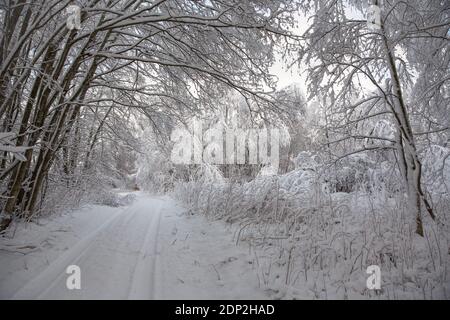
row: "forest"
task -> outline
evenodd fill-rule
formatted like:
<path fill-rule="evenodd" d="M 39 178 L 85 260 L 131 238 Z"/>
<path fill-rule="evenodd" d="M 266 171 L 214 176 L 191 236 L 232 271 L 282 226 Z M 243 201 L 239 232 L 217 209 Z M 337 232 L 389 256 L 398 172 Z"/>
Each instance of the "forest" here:
<path fill-rule="evenodd" d="M 435 0 L 85 0 L 0 0 L 0 265 L 0 298 L 53 297 L 64 291 L 59 276 L 69 264 L 81 265 L 81 273 L 96 279 L 102 255 L 94 240 L 124 251 L 137 251 L 144 261 L 118 266 L 115 275 L 129 267 L 132 279 L 127 298 L 172 298 L 184 291 L 189 299 L 203 298 L 202 292 L 224 292 L 220 298 L 321 299 L 450 299 L 450 1 Z M 212 288 L 197 292 L 190 280 L 179 281 L 185 262 L 194 278 L 209 270 L 203 281 Z M 237 297 L 237 274 L 241 274 L 254 288 Z M 381 270 L 381 285 L 368 283 L 370 265 Z M 162 257 L 146 261 L 146 252 L 160 251 Z M 101 293 L 81 290 L 68 292 L 87 292 L 84 297 L 99 298 Z M 64 227 L 71 235 L 51 233 Z M 101 262 L 115 264 L 112 255 Z M 44 266 L 44 258 L 55 263 Z M 99 233 L 89 232 L 101 225 Z"/>

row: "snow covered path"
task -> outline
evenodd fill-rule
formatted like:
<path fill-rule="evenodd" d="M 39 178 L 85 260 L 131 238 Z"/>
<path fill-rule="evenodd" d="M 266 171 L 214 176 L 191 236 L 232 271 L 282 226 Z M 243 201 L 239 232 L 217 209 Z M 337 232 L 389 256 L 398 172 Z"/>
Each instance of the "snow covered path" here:
<path fill-rule="evenodd" d="M 33 265 L 26 261 L 31 255 L 35 261 L 41 255 L 46 255 L 49 249 L 35 251 L 21 256 L 0 256 L 0 261 L 10 261 L 10 266 L 0 278 L 0 297 L 16 299 L 30 298 L 35 299 L 175 299 L 182 298 L 197 299 L 268 298 L 259 285 L 253 263 L 248 251 L 233 244 L 230 233 L 226 231 L 223 224 L 218 222 L 207 222 L 203 217 L 182 215 L 182 209 L 176 206 L 170 198 L 153 198 L 139 193 L 135 203 L 123 209 L 112 208 L 108 214 L 102 213 L 102 221 L 79 237 L 77 241 L 67 245 L 67 249 L 49 258 L 53 260 L 40 270 L 34 270 Z M 81 289 L 69 290 L 66 286 L 67 275 L 66 268 L 70 265 L 78 265 L 81 270 Z M 19 290 L 6 288 L 15 284 L 14 277 L 23 278 L 20 272 L 27 273 L 29 278 Z M 24 270 L 14 270 L 17 265 L 30 265 Z M 20 232 L 13 240 L 20 241 Z M 64 241 L 64 234 L 59 234 L 60 241 Z M 77 214 L 73 214 L 73 219 L 77 219 Z"/>

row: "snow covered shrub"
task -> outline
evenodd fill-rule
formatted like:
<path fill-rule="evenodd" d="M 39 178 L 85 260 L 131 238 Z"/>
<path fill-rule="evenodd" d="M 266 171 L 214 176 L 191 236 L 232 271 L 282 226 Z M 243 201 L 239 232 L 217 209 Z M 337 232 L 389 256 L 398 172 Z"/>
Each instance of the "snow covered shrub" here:
<path fill-rule="evenodd" d="M 119 207 L 120 205 L 120 199 L 119 195 L 109 191 L 105 191 L 99 194 L 98 194 L 94 202 L 96 204 L 113 207 Z"/>
<path fill-rule="evenodd" d="M 429 145 L 423 152 L 423 159 L 422 163 L 423 167 L 423 177 L 424 183 L 429 191 L 431 193 L 435 195 L 450 195 L 450 148 L 437 145 Z"/>
<path fill-rule="evenodd" d="M 212 165 L 207 164 L 203 164 L 196 167 L 186 181 L 181 181 L 175 182 L 173 192 L 176 197 L 188 205 L 191 212 L 207 212 L 211 205 L 211 200 L 215 204 L 223 201 L 223 189 L 225 180 L 222 174 L 218 168 Z"/>
<path fill-rule="evenodd" d="M 219 170 L 213 166 L 205 165 L 193 174 L 194 180 L 187 183 L 176 183 L 175 196 L 189 205 L 191 210 L 195 212 L 201 212 L 216 218 L 221 218 L 230 222 L 249 219 L 259 219 L 265 221 L 273 221 L 278 220 L 297 207 L 301 203 L 307 204 L 314 191 L 320 189 L 320 185 L 315 183 L 317 179 L 315 171 L 298 169 L 281 176 L 259 176 L 248 182 L 226 180 L 222 177 Z"/>
<path fill-rule="evenodd" d="M 268 288 L 272 293 L 274 298 L 349 299 L 354 298 L 415 299 L 445 298 L 450 285 L 450 280 L 446 271 L 449 265 L 448 244 L 448 231 L 428 226 L 426 239 L 419 237 L 414 233 L 414 225 L 409 225 L 407 205 L 396 199 L 382 199 L 377 196 L 354 193 L 344 198 L 335 193 L 328 197 L 320 193 L 305 207 L 299 206 L 294 214 L 272 222 L 255 220 L 239 224 L 236 236 L 240 242 L 245 242 L 252 248 L 259 267 L 259 276 L 262 285 Z M 381 267 L 383 284 L 381 292 L 370 291 L 366 287 L 366 268 L 370 265 L 377 265 Z"/>
<path fill-rule="evenodd" d="M 110 176 L 106 176 L 94 168 L 92 168 L 82 173 L 80 172 L 76 173 L 69 182 L 58 178 L 63 174 L 57 170 L 50 172 L 48 181 L 45 185 L 42 196 L 43 198 L 39 203 L 39 207 L 36 213 L 38 215 L 45 216 L 64 212 L 68 210 L 73 210 L 85 204 L 96 204 L 114 207 L 128 205 L 133 201 L 134 195 L 128 195 L 122 196 L 113 190 L 113 188 L 126 186 L 126 181 L 120 180 Z"/>
<path fill-rule="evenodd" d="M 332 164 L 325 165 L 320 168 L 320 175 L 326 184 L 328 189 L 332 192 L 343 192 L 348 193 L 360 191 L 361 192 L 386 192 L 392 194 L 397 194 L 403 190 L 403 182 L 400 176 L 398 169 L 393 162 L 385 157 L 371 157 L 367 154 L 361 153 L 350 155 Z"/>
<path fill-rule="evenodd" d="M 223 179 L 212 166 L 201 169 L 202 174 L 187 183 L 177 183 L 174 195 L 186 203 L 192 213 L 201 213 L 212 219 L 221 219 L 236 226 L 235 241 L 249 246 L 253 255 L 260 285 L 268 290 L 272 298 L 299 299 L 362 299 L 413 299 L 449 298 L 450 280 L 447 271 L 450 265 L 450 257 L 448 253 L 449 231 L 446 223 L 438 226 L 426 223 L 425 239 L 417 236 L 403 194 L 388 192 L 395 184 L 389 185 L 386 178 L 388 173 L 397 181 L 387 160 L 377 163 L 366 156 L 353 156 L 336 172 L 330 172 L 330 167 L 320 165 L 319 159 L 310 153 L 301 153 L 296 160 L 296 169 L 285 174 L 268 176 L 260 175 L 248 182 Z M 366 270 L 369 265 L 378 265 L 382 272 L 382 290 L 374 291 L 366 288 Z M 336 183 L 346 184 L 346 193 L 323 187 L 330 184 L 329 176 L 333 174 L 337 176 Z M 448 212 L 443 214 L 442 221 L 448 221 Z"/>
<path fill-rule="evenodd" d="M 136 184 L 146 190 L 156 193 L 166 192 L 172 188 L 172 180 L 175 168 L 170 163 L 165 156 L 160 150 L 156 150 L 153 152 L 144 154 L 139 160 L 139 168 L 136 177 Z"/>
<path fill-rule="evenodd" d="M 121 195 L 112 191 L 106 191 L 108 192 L 103 192 L 93 203 L 106 206 L 114 207 L 125 206 L 130 204 L 135 200 L 136 196 L 132 194 Z"/>

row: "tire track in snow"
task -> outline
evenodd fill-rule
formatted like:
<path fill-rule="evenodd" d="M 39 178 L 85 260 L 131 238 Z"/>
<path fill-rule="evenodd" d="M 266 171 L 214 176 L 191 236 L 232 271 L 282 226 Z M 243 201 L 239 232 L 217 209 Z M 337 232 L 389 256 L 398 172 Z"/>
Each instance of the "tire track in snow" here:
<path fill-rule="evenodd" d="M 143 299 L 154 299 L 155 295 L 155 283 L 158 278 L 156 270 L 158 257 L 157 247 L 158 241 L 158 234 L 162 212 L 162 205 L 160 204 L 152 215 L 140 250 L 139 255 L 134 271 L 128 295 L 128 299 L 134 300 Z"/>
<path fill-rule="evenodd" d="M 268 298 L 264 293 L 258 291 L 256 278 L 253 282 L 254 270 L 247 264 L 247 253 L 227 244 L 228 235 L 220 224 L 216 226 L 205 222 L 200 216 L 187 219 L 178 214 L 184 211 L 169 199 L 139 195 L 133 204 L 123 210 L 116 212 L 95 230 L 76 242 L 74 246 L 65 251 L 37 276 L 16 292 L 12 299 L 163 299 L 170 297 L 177 299 L 206 299 L 256 297 L 260 299 Z M 68 290 L 66 286 L 67 275 L 65 271 L 70 264 L 77 264 L 81 269 L 81 290 Z M 221 270 L 221 281 L 217 282 L 217 275 L 208 266 L 223 263 L 223 256 L 244 258 L 228 265 L 225 264 Z M 236 273 L 237 268 L 244 271 Z M 204 233 L 205 228 L 210 230 Z"/>

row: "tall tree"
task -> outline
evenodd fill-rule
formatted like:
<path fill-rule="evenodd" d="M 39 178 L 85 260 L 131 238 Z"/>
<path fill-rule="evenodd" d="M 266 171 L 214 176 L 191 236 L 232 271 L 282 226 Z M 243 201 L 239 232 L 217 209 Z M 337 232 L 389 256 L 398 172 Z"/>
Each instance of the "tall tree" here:
<path fill-rule="evenodd" d="M 374 1 L 370 3 L 355 1 L 316 0 L 302 2 L 303 9 L 313 13 L 311 24 L 304 35 L 305 41 L 300 51 L 301 61 L 308 66 L 310 94 L 324 96 L 329 132 L 334 133 L 335 140 L 328 142 L 341 150 L 339 157 L 358 152 L 391 150 L 395 152 L 398 165 L 404 181 L 410 211 L 416 221 L 416 232 L 423 236 L 422 213 L 424 207 L 434 220 L 435 214 L 423 190 L 422 179 L 422 166 L 418 149 L 418 134 L 424 134 L 416 128 L 427 127 L 428 134 L 448 132 L 448 122 L 435 115 L 430 117 L 427 113 L 433 110 L 444 110 L 449 114 L 448 99 L 444 92 L 448 87 L 448 74 L 444 71 L 449 69 L 448 36 L 450 3 L 443 1 Z M 387 136 L 374 128 L 382 122 L 390 124 L 395 134 Z M 369 10 L 381 15 L 378 24 L 369 25 L 366 17 Z M 434 104 L 431 108 L 422 107 L 426 103 Z M 430 95 L 434 97 L 433 101 L 427 100 Z M 417 94 L 416 88 L 420 88 L 421 94 Z M 349 141 L 353 149 L 348 150 Z M 427 56 L 423 52 L 432 53 Z"/>

